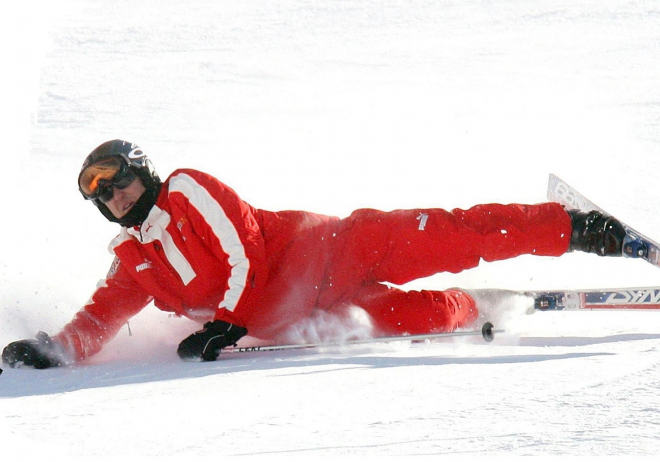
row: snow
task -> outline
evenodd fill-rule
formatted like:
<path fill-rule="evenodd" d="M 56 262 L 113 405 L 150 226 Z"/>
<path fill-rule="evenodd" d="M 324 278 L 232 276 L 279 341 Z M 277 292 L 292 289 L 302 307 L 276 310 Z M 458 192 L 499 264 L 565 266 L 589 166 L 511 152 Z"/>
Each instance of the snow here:
<path fill-rule="evenodd" d="M 189 0 L 23 2 L 5 6 L 0 16 L 2 161 L 0 267 L 0 346 L 40 331 L 55 333 L 83 305 L 112 262 L 106 246 L 119 230 L 79 196 L 75 183 L 83 157 L 102 141 L 122 137 L 147 150 L 162 177 L 179 167 L 199 168 L 218 176 L 254 206 L 270 210 L 299 209 L 343 216 L 358 208 L 468 207 L 481 202 L 543 202 L 548 174 L 554 172 L 605 209 L 659 240 L 657 183 L 660 169 L 660 7 L 652 0 L 427 1 L 423 0 L 264 0 L 204 2 Z M 305 351 L 235 354 L 214 363 L 181 363 L 175 355 L 176 344 L 198 326 L 148 307 L 101 354 L 82 365 L 41 371 L 5 367 L 0 379 L 0 445 L 6 454 L 122 457 L 143 456 L 274 456 L 473 455 L 652 455 L 660 452 L 660 312 L 507 313 L 497 326 L 507 330 L 488 345 L 478 338 L 457 338 L 412 345 L 406 342 Z M 659 270 L 638 260 L 608 259 L 577 253 L 557 258 L 526 257 L 483 265 L 461 274 L 442 274 L 409 284 L 410 289 L 454 287 L 528 289 L 656 286 Z"/>

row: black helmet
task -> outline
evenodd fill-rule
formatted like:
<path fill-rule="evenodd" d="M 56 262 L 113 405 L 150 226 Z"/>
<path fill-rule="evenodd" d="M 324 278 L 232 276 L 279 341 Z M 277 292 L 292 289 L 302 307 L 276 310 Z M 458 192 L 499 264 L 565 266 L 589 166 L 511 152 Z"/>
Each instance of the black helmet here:
<path fill-rule="evenodd" d="M 101 144 L 88 155 L 82 166 L 78 180 L 79 190 L 86 200 L 91 200 L 108 220 L 129 227 L 141 225 L 154 205 L 161 188 L 161 181 L 146 155 L 137 145 L 121 140 L 113 140 Z M 127 214 L 120 218 L 116 218 L 105 204 L 112 196 L 113 187 L 126 187 L 136 176 L 140 178 L 146 190 Z"/>

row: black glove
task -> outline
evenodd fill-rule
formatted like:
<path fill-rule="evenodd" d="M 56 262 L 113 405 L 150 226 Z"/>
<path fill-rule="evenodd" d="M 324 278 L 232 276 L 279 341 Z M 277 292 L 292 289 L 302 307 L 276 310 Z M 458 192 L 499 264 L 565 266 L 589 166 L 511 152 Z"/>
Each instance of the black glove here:
<path fill-rule="evenodd" d="M 65 364 L 64 357 L 64 352 L 61 346 L 55 342 L 45 332 L 39 332 L 34 340 L 30 339 L 13 342 L 4 348 L 2 355 L 2 361 L 13 368 L 19 367 L 23 365 L 27 366 L 31 366 L 38 369 L 61 366 Z"/>
<path fill-rule="evenodd" d="M 622 224 L 616 219 L 599 211 L 583 212 L 579 210 L 568 210 L 572 223 L 572 232 L 570 246 L 570 250 L 577 250 L 585 252 L 594 253 L 600 256 L 622 256 L 623 243 L 626 237 L 626 231 Z"/>
<path fill-rule="evenodd" d="M 205 323 L 203 329 L 189 336 L 180 343 L 177 352 L 180 358 L 186 360 L 193 360 L 200 359 L 204 361 L 213 361 L 217 360 L 221 349 L 231 345 L 235 345 L 238 340 L 247 334 L 247 329 L 224 321 L 217 320 Z"/>

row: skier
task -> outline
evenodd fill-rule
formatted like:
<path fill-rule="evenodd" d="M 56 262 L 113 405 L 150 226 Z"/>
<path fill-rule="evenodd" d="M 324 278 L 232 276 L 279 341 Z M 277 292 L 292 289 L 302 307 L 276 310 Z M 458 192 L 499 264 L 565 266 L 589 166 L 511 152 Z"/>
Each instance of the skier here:
<path fill-rule="evenodd" d="M 473 298 L 462 289 L 403 291 L 384 283 L 402 284 L 443 271 L 457 272 L 477 266 L 481 260 L 494 261 L 526 254 L 557 256 L 574 249 L 604 256 L 621 255 L 624 231 L 619 221 L 598 212 L 567 211 L 557 203 L 530 205 L 481 204 L 468 210 L 417 209 L 386 212 L 363 208 L 342 219 L 300 211 L 271 212 L 255 208 L 240 199 L 232 189 L 206 173 L 188 169 L 177 170 L 162 183 L 144 152 L 138 146 L 118 139 L 101 144 L 85 159 L 77 182 L 81 192 L 110 221 L 121 225 L 120 234 L 110 243 L 115 259 L 108 273 L 87 304 L 53 337 L 39 332 L 37 338 L 13 342 L 3 350 L 2 359 L 12 367 L 23 365 L 44 368 L 75 363 L 96 354 L 130 318 L 153 301 L 157 308 L 204 323 L 202 328 L 179 343 L 178 354 L 183 360 L 217 360 L 221 349 L 234 344 L 246 334 L 269 341 L 283 341 L 290 327 L 320 309 L 344 316 L 353 305 L 362 308 L 370 317 L 377 335 L 387 335 L 447 332 L 473 323 L 479 315 Z"/>

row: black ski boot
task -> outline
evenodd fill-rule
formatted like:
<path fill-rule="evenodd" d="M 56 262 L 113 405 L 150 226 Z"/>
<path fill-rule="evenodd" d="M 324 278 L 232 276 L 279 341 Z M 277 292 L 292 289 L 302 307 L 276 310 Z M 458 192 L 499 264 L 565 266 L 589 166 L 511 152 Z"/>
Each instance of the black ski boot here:
<path fill-rule="evenodd" d="M 622 256 L 623 241 L 626 236 L 626 232 L 621 223 L 616 219 L 610 216 L 597 211 L 585 212 L 578 210 L 567 210 L 572 219 L 572 232 L 569 250 L 577 250 L 590 253 L 594 253 L 600 256 Z"/>

